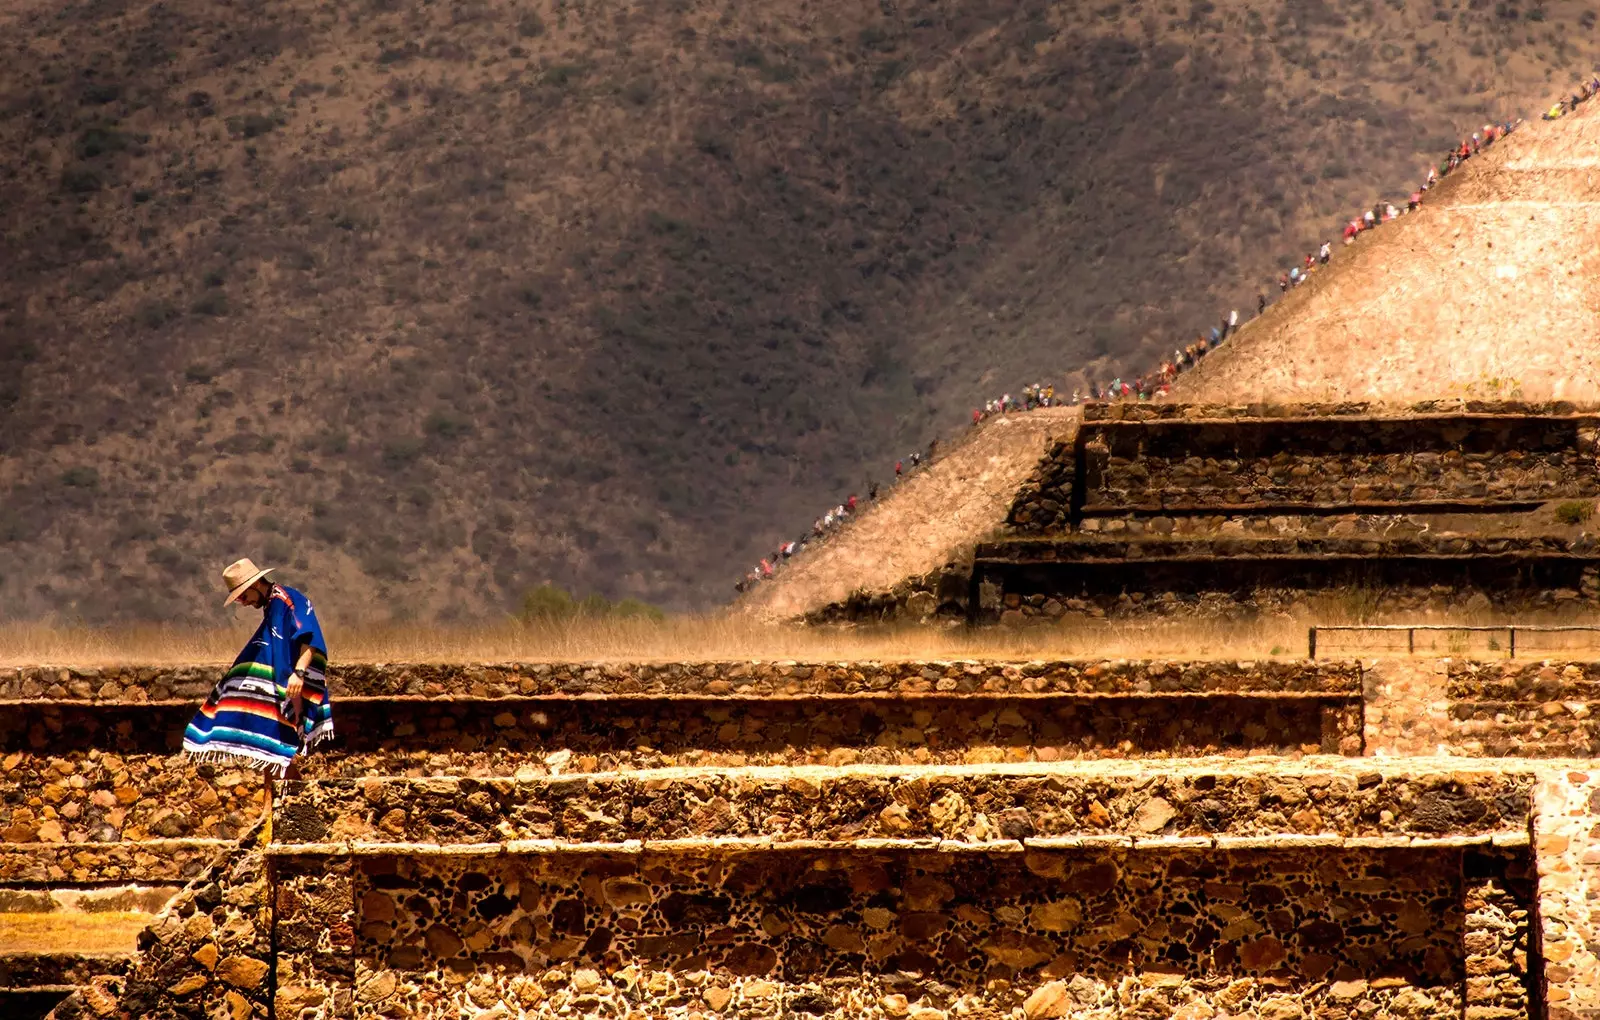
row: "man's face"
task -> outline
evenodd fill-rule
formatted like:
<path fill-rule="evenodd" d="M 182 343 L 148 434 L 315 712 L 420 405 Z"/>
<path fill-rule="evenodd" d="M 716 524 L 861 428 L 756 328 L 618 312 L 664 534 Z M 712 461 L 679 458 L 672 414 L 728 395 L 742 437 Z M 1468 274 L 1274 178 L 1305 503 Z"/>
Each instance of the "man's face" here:
<path fill-rule="evenodd" d="M 237 601 L 242 604 L 251 608 L 260 608 L 265 602 L 267 588 L 265 582 L 258 581 L 240 595 Z"/>

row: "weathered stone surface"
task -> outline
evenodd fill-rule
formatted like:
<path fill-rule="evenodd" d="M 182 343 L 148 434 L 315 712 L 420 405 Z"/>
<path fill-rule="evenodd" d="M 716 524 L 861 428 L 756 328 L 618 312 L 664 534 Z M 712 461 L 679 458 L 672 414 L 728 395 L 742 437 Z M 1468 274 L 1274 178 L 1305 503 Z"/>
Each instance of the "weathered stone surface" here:
<path fill-rule="evenodd" d="M 977 843 L 1004 838 L 993 819 L 1026 817 L 1033 839 L 1085 835 L 1325 833 L 1348 836 L 1406 833 L 1425 835 L 1515 832 L 1525 825 L 1535 774 L 1530 770 L 1430 770 L 1373 764 L 1370 771 L 1291 769 L 1266 763 L 1221 769 L 1190 765 L 1172 768 L 1154 781 L 1136 766 L 1054 769 L 1038 767 L 934 768 L 902 773 L 863 769 L 822 769 L 803 778 L 761 770 L 683 771 L 575 778 L 320 780 L 288 785 L 280 800 L 283 812 L 326 820 L 311 840 L 285 825 L 274 834 L 281 843 L 321 842 L 337 818 L 352 844 L 397 842 L 474 844 L 518 840 L 554 840 L 579 843 L 721 838 L 801 842 L 814 839 L 931 838 Z"/>
<path fill-rule="evenodd" d="M 245 956 L 230 956 L 219 961 L 216 970 L 217 977 L 224 982 L 237 988 L 248 990 L 258 988 L 270 968 L 265 961 Z"/>
<path fill-rule="evenodd" d="M 1350 852 L 1313 861 L 1294 851 L 1210 855 L 1049 853 L 1058 866 L 1040 869 L 1011 854 L 994 857 L 917 853 L 546 855 L 518 858 L 376 857 L 362 862 L 355 898 L 380 885 L 398 907 L 381 940 L 358 935 L 356 989 L 393 987 L 393 1000 L 417 1003 L 430 1019 L 511 999 L 552 1018 L 591 995 L 590 1011 L 632 1001 L 648 1015 L 677 996 L 714 1013 L 780 1002 L 801 1015 L 914 1017 L 928 1013 L 1065 1017 L 1108 1006 L 1124 996 L 1155 996 L 1168 1014 L 1205 1020 L 1223 1011 L 1287 1016 L 1288 1003 L 1301 1003 L 1309 1015 L 1348 1000 L 1347 984 L 1329 988 L 1326 966 L 1361 978 L 1358 995 L 1388 1016 L 1460 1016 L 1462 971 L 1454 850 Z M 516 903 L 467 940 L 459 957 L 466 985 L 414 968 L 438 924 L 463 933 L 481 924 L 483 903 Z M 1309 929 L 1284 898 L 1289 886 L 1311 900 L 1338 895 L 1350 931 Z M 621 878 L 648 890 L 648 900 L 614 907 L 593 896 L 577 902 L 565 894 Z M 1090 976 L 1073 963 L 1115 945 L 1132 947 L 1126 970 Z M 1065 931 L 1036 923 L 1067 897 L 1084 904 L 1082 924 Z M 1414 933 L 1393 917 L 1395 899 L 1424 905 L 1425 921 Z M 610 978 L 591 964 L 602 931 Z M 543 992 L 529 996 L 522 974 L 543 975 Z M 1159 963 L 1183 955 L 1200 962 L 1193 970 Z M 888 912 L 888 927 L 870 921 L 868 911 Z"/>
<path fill-rule="evenodd" d="M 790 697 L 825 694 L 991 694 L 1243 691 L 1358 693 L 1359 671 L 1355 662 L 1284 663 L 1168 662 L 1149 660 L 978 660 L 890 661 L 714 661 L 671 663 L 617 662 L 454 664 L 333 664 L 329 680 L 335 699 L 407 696 L 484 699 L 568 696 L 704 695 L 720 699 Z M 157 700 L 178 733 L 215 681 L 220 665 L 177 667 L 106 667 L 88 671 L 40 667 L 0 668 L 0 700 L 29 700 L 36 712 L 8 737 L 46 740 L 63 729 L 40 719 L 38 702 L 141 706 Z M 60 674 L 86 673 L 124 679 L 113 694 L 59 687 L 44 697 L 20 693 Z M 75 726 L 99 718 L 105 744 L 120 738 L 111 730 L 125 717 L 113 715 L 64 717 Z M 141 685 L 160 688 L 162 699 L 139 697 L 130 692 Z"/>
<path fill-rule="evenodd" d="M 1507 403 L 1473 410 L 1438 407 L 1339 413 L 1325 405 L 1299 405 L 1270 416 L 1234 414 L 1227 409 L 1186 406 L 1169 416 L 1126 418 L 1089 407 L 1072 443 L 1058 443 L 1021 488 L 1012 506 L 1009 523 L 1018 530 L 1038 531 L 1067 526 L 1075 514 L 1141 511 L 1254 510 L 1258 512 L 1349 506 L 1383 509 L 1433 505 L 1481 506 L 1600 495 L 1600 481 L 1590 439 L 1599 421 L 1593 414 L 1558 412 Z"/>

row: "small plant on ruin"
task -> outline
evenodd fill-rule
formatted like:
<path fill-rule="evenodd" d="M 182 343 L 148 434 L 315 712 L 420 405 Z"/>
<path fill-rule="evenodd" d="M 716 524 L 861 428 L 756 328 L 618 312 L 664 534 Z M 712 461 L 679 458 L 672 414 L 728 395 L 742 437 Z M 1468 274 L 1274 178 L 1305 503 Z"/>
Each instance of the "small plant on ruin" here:
<path fill-rule="evenodd" d="M 1556 506 L 1555 515 L 1558 522 L 1568 525 L 1578 525 L 1588 521 L 1594 514 L 1594 506 L 1586 501 L 1568 501 Z"/>

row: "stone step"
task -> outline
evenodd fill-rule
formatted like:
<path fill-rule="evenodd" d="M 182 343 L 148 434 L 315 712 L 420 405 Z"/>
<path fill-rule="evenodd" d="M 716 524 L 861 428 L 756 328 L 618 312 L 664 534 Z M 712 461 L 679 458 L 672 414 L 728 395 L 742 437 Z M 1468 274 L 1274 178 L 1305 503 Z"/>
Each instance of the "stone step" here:
<path fill-rule="evenodd" d="M 162 839 L 146 841 L 127 840 L 102 843 L 77 843 L 0 842 L 0 883 L 55 887 L 98 882 L 128 882 L 152 885 L 171 885 L 190 880 L 200 873 L 217 855 L 236 845 L 233 839 Z"/>
<path fill-rule="evenodd" d="M 54 992 L 78 987 L 97 975 L 120 973 L 137 952 L 139 934 L 182 889 L 176 885 L 132 885 L 81 887 L 57 886 L 48 888 L 0 886 L 0 987 L 14 991 Z"/>
<path fill-rule="evenodd" d="M 806 697 L 831 695 L 958 693 L 1013 694 L 1068 694 L 1270 692 L 1318 693 L 1359 689 L 1359 665 L 1354 662 L 1203 662 L 1148 660 L 949 660 L 604 662 L 410 663 L 336 663 L 329 672 L 335 701 L 358 697 L 398 696 L 496 698 L 514 696 L 593 696 Z M 195 705 L 206 696 L 225 667 L 218 665 L 198 666 L 69 668 L 39 667 L 0 669 L 0 708 L 48 703 Z"/>
<path fill-rule="evenodd" d="M 45 1015 L 68 995 L 97 981 L 127 973 L 137 959 L 139 934 L 154 920 L 160 907 L 177 891 L 173 887 L 143 891 L 122 890 L 120 895 L 98 895 L 100 890 L 23 891 L 0 888 L 0 1015 L 10 1020 L 31 1020 Z M 48 901 L 44 910 L 25 909 L 42 899 Z M 111 909 L 117 905 L 156 909 Z M 75 894 L 87 894 L 81 901 Z"/>
<path fill-rule="evenodd" d="M 1191 760 L 1167 762 L 1157 774 L 1138 761 L 1061 763 L 1056 765 L 799 768 L 669 769 L 559 776 L 326 779 L 283 783 L 274 824 L 274 843 L 345 847 L 429 844 L 482 848 L 503 844 L 544 847 L 647 845 L 710 839 L 757 848 L 889 840 L 900 844 L 1006 850 L 1051 840 L 1105 840 L 1125 848 L 1137 839 L 1305 836 L 1399 840 L 1497 836 L 1516 840 L 1526 833 L 1536 771 L 1524 762 L 1406 762 L 1320 758 L 1298 762 Z"/>
<path fill-rule="evenodd" d="M 334 951 L 300 954 L 279 989 L 280 1007 L 327 1003 L 337 987 L 352 987 L 362 1016 L 416 1004 L 428 1015 L 473 1015 L 500 1006 L 508 1015 L 577 1016 L 905 1017 L 1222 1016 L 1514 1017 L 1525 1014 L 1531 988 L 1519 961 L 1529 945 L 1531 873 L 1527 848 L 1441 847 L 1380 849 L 1247 848 L 1140 854 L 1110 848 L 973 855 L 899 850 L 801 848 L 781 853 L 474 855 L 422 851 L 340 859 L 279 857 L 279 940 L 312 947 L 331 925 L 350 937 Z M 440 983 L 434 975 L 453 971 L 471 978 Z"/>

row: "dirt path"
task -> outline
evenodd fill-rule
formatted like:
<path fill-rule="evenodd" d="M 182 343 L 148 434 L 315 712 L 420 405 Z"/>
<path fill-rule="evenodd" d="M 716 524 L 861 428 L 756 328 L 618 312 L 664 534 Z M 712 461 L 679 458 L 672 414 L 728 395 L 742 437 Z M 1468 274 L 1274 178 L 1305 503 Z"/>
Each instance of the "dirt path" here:
<path fill-rule="evenodd" d="M 844 597 L 856 589 L 885 589 L 906 576 L 925 573 L 961 556 L 1003 523 L 1015 492 L 1054 440 L 1068 440 L 1075 434 L 1078 420 L 1077 408 L 1051 408 L 1011 416 L 987 423 L 945 453 L 935 464 L 915 474 L 869 508 L 848 528 L 832 537 L 820 548 L 810 548 L 789 564 L 778 577 L 736 603 L 733 612 L 768 620 L 790 619 Z"/>

